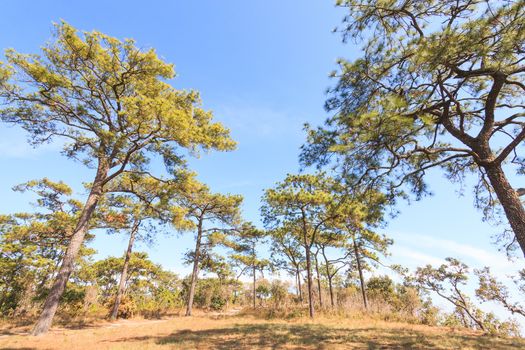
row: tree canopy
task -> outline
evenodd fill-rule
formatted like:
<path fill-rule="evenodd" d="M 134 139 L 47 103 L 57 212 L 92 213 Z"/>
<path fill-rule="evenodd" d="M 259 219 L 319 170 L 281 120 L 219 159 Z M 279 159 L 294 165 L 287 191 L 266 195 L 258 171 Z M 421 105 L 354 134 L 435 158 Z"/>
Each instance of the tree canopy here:
<path fill-rule="evenodd" d="M 522 1 L 487 2 L 466 0 L 456 1 L 378 1 L 348 0 L 337 3 L 349 11 L 340 29 L 345 39 L 356 39 L 364 42 L 363 56 L 353 61 L 339 60 L 339 69 L 332 74 L 337 80 L 326 103 L 326 108 L 337 113 L 328 119 L 324 127 L 308 129 L 308 143 L 303 147 L 302 162 L 306 165 L 335 165 L 343 176 L 352 175 L 361 186 L 381 184 L 391 195 L 405 195 L 407 187 L 419 196 L 428 190 L 424 175 L 433 167 L 442 167 L 452 181 L 462 181 L 466 174 L 473 173 L 480 179 L 475 187 L 476 203 L 488 215 L 500 203 L 521 248 L 525 252 L 525 212 L 517 193 L 505 175 L 509 171 L 523 172 L 522 142 L 525 138 L 523 106 L 525 65 L 523 61 L 525 30 L 522 24 L 525 8 Z"/>

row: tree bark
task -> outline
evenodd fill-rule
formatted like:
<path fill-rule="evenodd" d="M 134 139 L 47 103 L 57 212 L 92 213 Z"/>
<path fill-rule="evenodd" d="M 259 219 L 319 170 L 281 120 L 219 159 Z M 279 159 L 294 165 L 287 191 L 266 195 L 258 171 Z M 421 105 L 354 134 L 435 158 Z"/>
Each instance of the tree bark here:
<path fill-rule="evenodd" d="M 363 303 L 366 311 L 368 308 L 368 302 L 366 294 L 365 284 L 364 279 L 361 262 L 359 251 L 355 238 L 356 237 L 353 237 L 353 241 L 354 253 L 356 257 L 356 259 L 359 275 L 361 289 L 363 301 Z"/>
<path fill-rule="evenodd" d="M 135 239 L 135 237 L 141 223 L 136 223 L 131 230 L 127 250 L 125 254 L 125 258 L 123 268 L 122 270 L 115 300 L 110 317 L 111 320 L 115 320 L 118 315 L 118 309 L 122 299 L 122 297 L 125 291 L 127 276 L 128 268 Z"/>
<path fill-rule="evenodd" d="M 64 292 L 68 280 L 73 270 L 75 260 L 82 245 L 85 235 L 89 228 L 89 222 L 97 205 L 99 200 L 103 193 L 103 183 L 107 176 L 109 169 L 106 161 L 99 159 L 98 167 L 96 176 L 85 204 L 82 210 L 81 214 L 63 258 L 61 266 L 45 301 L 42 312 L 38 321 L 32 331 L 32 335 L 41 335 L 49 330 L 58 307 L 59 301 Z"/>
<path fill-rule="evenodd" d="M 332 280 L 333 276 L 328 276 L 329 291 L 331 302 L 331 307 L 334 308 L 335 308 L 335 304 L 333 290 Z"/>
<path fill-rule="evenodd" d="M 525 254 L 525 211 L 517 191 L 513 189 L 505 175 L 500 165 L 491 165 L 493 164 L 484 167 L 491 184 L 504 210 L 509 223 L 513 230 L 517 241 L 518 242 L 523 253 Z"/>
<path fill-rule="evenodd" d="M 306 245 L 305 250 L 306 259 L 307 281 L 308 296 L 309 308 L 309 315 L 312 319 L 314 316 L 313 293 L 313 289 L 312 285 L 313 285 L 311 269 L 311 264 L 310 247 Z"/>
<path fill-rule="evenodd" d="M 196 244 L 194 257 L 194 261 L 190 288 L 188 298 L 188 302 L 185 316 L 191 316 L 195 290 L 197 279 L 199 267 L 200 252 L 202 235 L 202 221 L 200 218 L 198 225 Z"/>
<path fill-rule="evenodd" d="M 298 289 L 299 298 L 301 305 L 303 301 L 302 285 L 301 284 L 301 274 L 299 269 L 298 266 L 296 272 L 297 275 Z"/>
<path fill-rule="evenodd" d="M 253 307 L 255 310 L 256 306 L 256 271 L 255 260 L 254 258 L 253 265 Z M 255 243 L 253 246 L 253 251 L 255 257 Z"/>
<path fill-rule="evenodd" d="M 326 269 L 326 273 L 328 281 L 331 306 L 333 308 L 335 307 L 335 303 L 334 299 L 333 288 L 332 280 L 335 274 L 333 276 L 330 272 L 330 263 L 327 257 L 326 256 L 324 248 L 322 250 L 322 254 L 325 261 Z"/>
<path fill-rule="evenodd" d="M 320 307 L 321 309 L 323 306 L 322 293 L 320 277 L 318 261 L 317 254 L 317 252 L 314 257 L 315 261 L 315 266 L 317 279 L 318 291 L 319 297 L 318 295 Z"/>

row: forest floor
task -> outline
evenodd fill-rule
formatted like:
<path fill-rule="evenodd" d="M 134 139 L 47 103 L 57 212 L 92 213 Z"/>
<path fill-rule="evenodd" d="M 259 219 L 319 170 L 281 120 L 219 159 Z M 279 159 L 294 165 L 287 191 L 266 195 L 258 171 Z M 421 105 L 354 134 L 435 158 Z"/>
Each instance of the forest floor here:
<path fill-rule="evenodd" d="M 86 349 L 236 349 L 242 350 L 257 349 L 406 349 L 525 349 L 525 339 L 490 337 L 477 332 L 445 328 L 375 320 L 332 318 L 320 317 L 314 320 L 300 318 L 291 320 L 269 320 L 247 315 L 208 315 L 152 320 L 138 319 L 99 323 L 75 329 L 55 327 L 46 335 L 35 337 L 27 335 L 29 328 L 0 328 L 0 349 L 65 349 L 69 350 Z"/>

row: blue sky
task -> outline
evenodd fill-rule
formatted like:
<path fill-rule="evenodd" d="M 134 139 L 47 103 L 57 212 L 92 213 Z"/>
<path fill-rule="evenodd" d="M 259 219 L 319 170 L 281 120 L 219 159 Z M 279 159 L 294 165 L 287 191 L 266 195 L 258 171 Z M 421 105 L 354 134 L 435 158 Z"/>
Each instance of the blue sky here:
<path fill-rule="evenodd" d="M 323 109 L 326 88 L 332 83 L 328 77 L 338 57 L 354 58 L 359 56 L 359 46 L 341 43 L 340 36 L 331 32 L 345 13 L 334 6 L 332 1 L 305 0 L 299 1 L 268 0 L 264 1 L 86 1 L 82 2 L 64 1 L 43 2 L 17 0 L 2 3 L 4 17 L 0 23 L 0 48 L 14 48 L 19 52 L 34 53 L 51 36 L 52 22 L 62 19 L 82 30 L 97 30 L 119 38 L 134 38 L 139 46 L 146 48 L 153 47 L 167 61 L 175 63 L 178 76 L 172 83 L 176 88 L 200 90 L 205 107 L 214 111 L 217 119 L 230 128 L 234 139 L 240 143 L 235 152 L 203 154 L 199 159 L 190 159 L 190 165 L 214 191 L 244 194 L 244 217 L 259 224 L 259 208 L 262 191 L 289 173 L 297 172 L 299 147 L 304 140 L 303 123 L 319 124 L 328 116 Z M 491 263 L 499 274 L 506 275 L 521 266 L 509 263 L 492 243 L 491 235 L 499 230 L 481 221 L 481 214 L 474 209 L 470 188 L 460 197 L 456 185 L 450 184 L 439 171 L 432 171 L 428 178 L 435 195 L 411 204 L 400 203 L 401 214 L 383 230 L 396 240 L 389 261 L 412 267 L 428 263 L 438 263 L 448 256 L 457 256 L 476 268 Z M 48 177 L 54 180 L 63 180 L 75 188 L 79 197 L 83 195 L 81 183 L 92 180 L 92 171 L 60 155 L 59 144 L 45 145 L 35 150 L 27 145 L 23 131 L 0 125 L 0 213 L 28 210 L 29 197 L 11 191 L 12 186 L 30 179 Z M 190 271 L 181 265 L 182 254 L 192 245 L 192 234 L 161 236 L 154 247 L 141 247 L 149 252 L 152 259 L 179 273 Z M 125 247 L 125 238 L 99 235 L 93 244 L 100 256 L 121 255 Z"/>

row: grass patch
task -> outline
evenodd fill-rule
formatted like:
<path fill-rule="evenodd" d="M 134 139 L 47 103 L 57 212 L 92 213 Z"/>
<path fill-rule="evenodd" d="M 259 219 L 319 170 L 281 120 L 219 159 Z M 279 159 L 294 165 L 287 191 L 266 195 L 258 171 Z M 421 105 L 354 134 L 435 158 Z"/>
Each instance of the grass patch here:
<path fill-rule="evenodd" d="M 293 319 L 289 321 L 259 318 L 247 315 L 228 317 L 216 317 L 200 316 L 187 318 L 179 317 L 166 320 L 129 320 L 106 323 L 79 329 L 54 328 L 50 333 L 40 337 L 13 335 L 0 337 L 0 349 L 7 349 L 180 349 L 320 349 L 487 349 L 525 349 L 525 340 L 517 338 L 502 338 L 486 336 L 476 332 L 385 321 L 373 319 L 348 319 L 333 317 L 321 317 L 313 321 L 306 318 Z"/>

